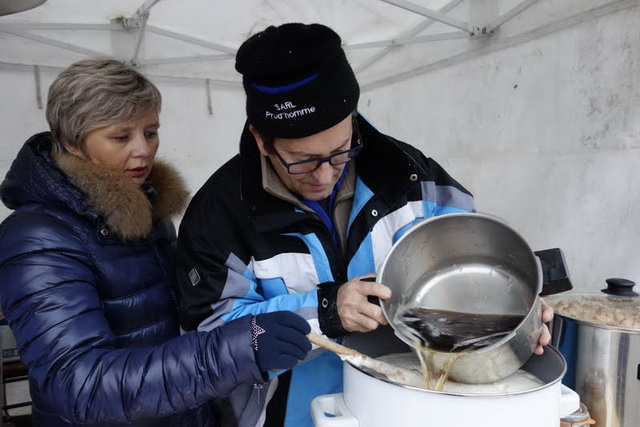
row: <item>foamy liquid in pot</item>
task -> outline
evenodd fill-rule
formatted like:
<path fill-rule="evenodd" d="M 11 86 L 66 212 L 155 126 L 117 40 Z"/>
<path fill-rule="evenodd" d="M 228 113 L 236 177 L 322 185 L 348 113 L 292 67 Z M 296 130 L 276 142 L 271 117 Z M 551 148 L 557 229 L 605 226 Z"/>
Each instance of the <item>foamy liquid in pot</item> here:
<path fill-rule="evenodd" d="M 508 377 L 492 383 L 484 384 L 464 384 L 449 380 L 445 381 L 442 391 L 447 392 L 470 394 L 485 394 L 508 393 L 530 390 L 544 385 L 544 382 L 539 379 L 534 375 L 524 370 L 520 369 Z M 408 379 L 403 385 L 405 385 L 427 389 L 424 378 L 420 373 L 421 367 L 418 357 L 413 352 L 405 352 L 386 355 L 376 359 L 384 362 L 415 371 L 417 375 Z"/>

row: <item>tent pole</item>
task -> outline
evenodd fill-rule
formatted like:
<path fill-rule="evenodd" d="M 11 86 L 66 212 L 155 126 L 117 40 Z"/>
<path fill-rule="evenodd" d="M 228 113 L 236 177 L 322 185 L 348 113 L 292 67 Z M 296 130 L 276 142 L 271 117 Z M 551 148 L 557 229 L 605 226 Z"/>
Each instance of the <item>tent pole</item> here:
<path fill-rule="evenodd" d="M 367 60 L 360 64 L 355 69 L 356 74 L 368 68 L 386 56 L 399 46 L 397 45 L 392 45 L 387 47 Z M 405 32 L 401 34 L 401 38 L 408 38 L 418 34 L 435 23 L 436 21 L 428 19 Z M 445 14 L 452 10 L 465 0 L 452 0 L 440 9 L 438 13 Z M 351 46 L 345 46 L 345 49 L 349 49 Z"/>
<path fill-rule="evenodd" d="M 437 21 L 471 33 L 468 23 L 448 16 L 430 9 L 420 6 L 405 0 L 380 0 L 382 1 L 415 13 L 432 19 Z"/>
<path fill-rule="evenodd" d="M 533 4 L 539 0 L 524 0 L 502 15 L 501 15 L 494 21 L 490 25 L 491 28 L 496 28 L 501 25 L 505 22 L 511 19 Z"/>
<path fill-rule="evenodd" d="M 33 67 L 34 72 L 36 91 L 36 98 L 38 109 L 42 110 L 43 108 L 41 92 L 41 83 L 40 68 L 38 65 L 34 65 L 34 69 Z"/>
<path fill-rule="evenodd" d="M 8 33 L 18 37 L 29 39 L 38 42 L 50 45 L 74 52 L 93 57 L 103 57 L 108 55 L 97 51 L 85 48 L 65 42 L 61 42 L 50 38 L 22 31 L 3 27 L 0 31 Z"/>

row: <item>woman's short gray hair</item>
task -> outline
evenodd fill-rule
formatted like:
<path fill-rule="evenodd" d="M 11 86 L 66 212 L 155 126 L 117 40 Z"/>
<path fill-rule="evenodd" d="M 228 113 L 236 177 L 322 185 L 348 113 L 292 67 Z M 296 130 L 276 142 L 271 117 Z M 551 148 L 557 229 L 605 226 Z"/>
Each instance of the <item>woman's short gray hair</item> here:
<path fill-rule="evenodd" d="M 76 62 L 60 73 L 49 88 L 46 115 L 53 137 L 54 151 L 67 151 L 65 146 L 81 149 L 82 140 L 90 131 L 131 119 L 148 112 L 159 113 L 161 108 L 161 95 L 158 89 L 144 76 L 132 67 L 113 59 L 91 59 Z"/>

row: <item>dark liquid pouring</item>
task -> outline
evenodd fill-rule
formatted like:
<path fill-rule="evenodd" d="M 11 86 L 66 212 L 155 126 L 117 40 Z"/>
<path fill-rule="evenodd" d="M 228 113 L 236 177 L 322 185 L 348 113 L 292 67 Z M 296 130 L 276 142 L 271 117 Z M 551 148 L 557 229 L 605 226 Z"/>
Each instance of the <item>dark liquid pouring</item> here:
<path fill-rule="evenodd" d="M 411 334 L 421 341 L 422 345 L 436 351 L 447 352 L 455 352 L 470 351 L 493 344 L 515 329 L 525 316 L 521 315 L 481 314 L 422 308 L 410 308 L 400 314 L 400 320 L 404 323 Z"/>

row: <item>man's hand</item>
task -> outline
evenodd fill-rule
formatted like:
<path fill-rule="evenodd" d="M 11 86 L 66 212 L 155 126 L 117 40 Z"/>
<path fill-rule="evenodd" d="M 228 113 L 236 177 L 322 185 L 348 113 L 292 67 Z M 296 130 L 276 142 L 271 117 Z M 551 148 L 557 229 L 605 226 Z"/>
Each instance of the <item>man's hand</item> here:
<path fill-rule="evenodd" d="M 548 346 L 551 340 L 551 335 L 549 330 L 546 324 L 544 324 L 542 328 L 542 332 L 539 339 L 538 344 L 534 349 L 534 353 L 539 355 L 543 354 L 544 350 L 543 346 Z M 553 319 L 554 315 L 553 309 L 542 299 L 541 303 L 542 307 L 542 313 L 541 317 L 543 323 L 549 322 Z"/>
<path fill-rule="evenodd" d="M 385 300 L 391 297 L 391 289 L 379 283 L 361 280 L 363 279 L 376 277 L 374 274 L 367 274 L 353 279 L 340 286 L 337 296 L 337 306 L 338 312 L 343 328 L 350 332 L 368 332 L 376 329 L 378 326 L 388 324 L 383 314 L 381 307 L 368 301 L 367 296 L 374 296 L 380 299 Z"/>

